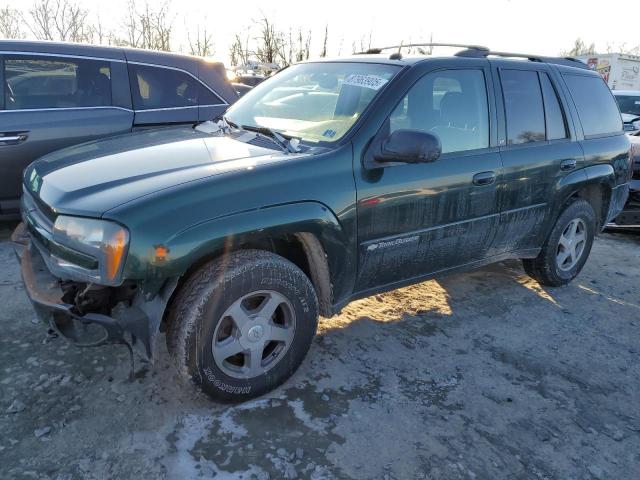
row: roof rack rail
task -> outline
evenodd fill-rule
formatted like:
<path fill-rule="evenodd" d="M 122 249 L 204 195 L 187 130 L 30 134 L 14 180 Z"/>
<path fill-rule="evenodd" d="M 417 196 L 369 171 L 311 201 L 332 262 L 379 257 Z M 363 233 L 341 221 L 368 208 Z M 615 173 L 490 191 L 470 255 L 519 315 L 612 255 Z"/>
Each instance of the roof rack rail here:
<path fill-rule="evenodd" d="M 367 50 L 362 52 L 358 52 L 355 54 L 379 54 L 386 50 L 392 50 L 396 49 L 398 50 L 396 54 L 391 54 L 397 59 L 402 58 L 400 52 L 402 48 L 423 47 L 446 47 L 463 48 L 468 50 L 489 51 L 487 47 L 477 45 L 473 45 L 450 43 L 412 43 L 408 44 L 404 44 L 382 47 L 370 48 Z"/>
<path fill-rule="evenodd" d="M 495 56 L 509 58 L 522 58 L 530 61 L 563 65 L 587 69 L 590 69 L 585 63 L 578 59 L 571 57 L 554 57 L 526 54 L 509 52 L 493 51 L 486 47 L 478 45 L 472 45 L 452 43 L 411 43 L 375 48 L 371 48 L 365 51 L 356 53 L 357 54 L 379 54 L 386 50 L 392 50 L 397 49 L 397 52 L 392 53 L 389 58 L 397 60 L 402 59 L 401 49 L 415 47 L 451 47 L 464 49 L 454 54 L 455 56 L 473 58 L 486 58 L 490 56 Z"/>
<path fill-rule="evenodd" d="M 459 52 L 454 55 L 461 57 L 484 58 L 491 56 L 495 56 L 507 58 L 522 58 L 530 61 L 563 65 L 587 69 L 590 69 L 585 63 L 580 60 L 573 57 L 554 57 L 510 52 L 492 51 L 488 49 L 486 50 L 481 50 L 473 48 L 471 48 Z"/>

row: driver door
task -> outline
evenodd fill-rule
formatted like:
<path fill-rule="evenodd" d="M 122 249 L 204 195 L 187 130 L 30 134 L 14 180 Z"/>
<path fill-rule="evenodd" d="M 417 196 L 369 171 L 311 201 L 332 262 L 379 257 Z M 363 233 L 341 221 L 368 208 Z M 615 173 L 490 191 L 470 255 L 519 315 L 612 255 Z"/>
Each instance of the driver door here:
<path fill-rule="evenodd" d="M 478 262 L 489 256 L 500 213 L 497 190 L 502 170 L 502 164 L 490 125 L 495 115 L 490 71 L 485 61 L 477 67 L 431 71 L 415 83 L 398 104 L 383 127 L 390 132 L 400 129 L 419 129 L 436 135 L 442 144 L 442 156 L 430 163 L 388 163 L 372 169 L 364 169 L 356 176 L 357 190 L 358 259 L 359 266 L 356 290 L 360 292 L 383 290 L 441 271 Z"/>

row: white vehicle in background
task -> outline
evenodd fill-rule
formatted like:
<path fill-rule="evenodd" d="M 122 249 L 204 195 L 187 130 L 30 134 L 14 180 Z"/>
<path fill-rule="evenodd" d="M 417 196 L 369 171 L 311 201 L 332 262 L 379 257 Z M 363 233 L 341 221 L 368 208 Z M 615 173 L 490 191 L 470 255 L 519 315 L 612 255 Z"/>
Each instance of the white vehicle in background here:
<path fill-rule="evenodd" d="M 576 56 L 576 58 L 587 64 L 590 69 L 598 72 L 604 79 L 612 91 L 621 90 L 625 90 L 640 91 L 640 56 L 627 54 L 610 53 L 606 54 L 593 54 Z"/>
<path fill-rule="evenodd" d="M 636 91 L 620 90 L 614 90 L 613 93 L 622 114 L 622 118 L 624 123 L 623 127 L 626 133 L 633 134 L 640 132 L 640 90 Z"/>

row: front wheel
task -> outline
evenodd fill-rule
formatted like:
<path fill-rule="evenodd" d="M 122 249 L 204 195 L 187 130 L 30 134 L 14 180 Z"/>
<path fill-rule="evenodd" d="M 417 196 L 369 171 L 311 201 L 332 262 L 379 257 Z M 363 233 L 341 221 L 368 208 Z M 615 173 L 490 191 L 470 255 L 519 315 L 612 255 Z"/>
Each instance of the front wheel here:
<path fill-rule="evenodd" d="M 167 335 L 167 343 L 181 376 L 197 385 L 212 398 L 221 401 L 241 401 L 261 395 L 281 384 L 295 372 L 308 351 L 317 327 L 318 307 L 315 291 L 307 276 L 295 265 L 282 257 L 265 251 L 246 250 L 234 252 L 204 265 L 185 282 L 175 300 L 169 315 L 170 326 Z"/>
<path fill-rule="evenodd" d="M 568 205 L 560 215 L 545 242 L 539 255 L 534 259 L 523 259 L 523 266 L 526 273 L 543 285 L 554 286 L 565 285 L 575 278 L 582 269 L 588 258 L 596 232 L 596 215 L 590 203 L 581 199 L 577 199 Z"/>

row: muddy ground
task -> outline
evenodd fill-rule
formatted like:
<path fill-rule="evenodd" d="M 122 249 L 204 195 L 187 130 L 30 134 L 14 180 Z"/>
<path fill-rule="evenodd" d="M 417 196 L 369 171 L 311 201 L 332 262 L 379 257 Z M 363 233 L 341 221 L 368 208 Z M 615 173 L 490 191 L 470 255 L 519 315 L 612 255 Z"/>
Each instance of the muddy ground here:
<path fill-rule="evenodd" d="M 274 393 L 237 407 L 214 404 L 180 385 L 164 350 L 154 366 L 139 369 L 134 381 L 128 381 L 128 355 L 123 348 L 76 349 L 60 339 L 49 339 L 33 313 L 20 283 L 18 267 L 8 242 L 0 242 L 0 478 L 103 479 L 277 478 L 432 479 L 640 479 L 640 235 L 606 234 L 598 238 L 584 272 L 570 287 L 546 289 L 525 277 L 518 262 L 506 262 L 470 273 L 453 275 L 351 304 L 339 317 L 323 321 L 315 343 L 299 372 Z M 6 241 L 6 225 L 0 234 Z"/>

